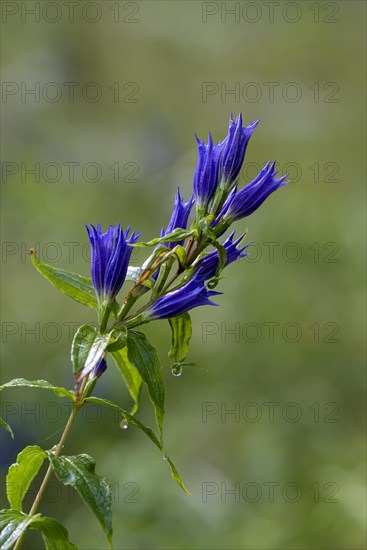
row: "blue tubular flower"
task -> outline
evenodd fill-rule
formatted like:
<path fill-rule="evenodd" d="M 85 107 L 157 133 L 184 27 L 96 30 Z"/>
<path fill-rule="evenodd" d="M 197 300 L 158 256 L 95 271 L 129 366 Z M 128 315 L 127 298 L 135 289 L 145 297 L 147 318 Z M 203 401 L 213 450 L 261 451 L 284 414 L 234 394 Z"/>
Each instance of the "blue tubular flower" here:
<path fill-rule="evenodd" d="M 102 356 L 100 360 L 98 362 L 93 368 L 90 374 L 90 379 L 98 378 L 104 373 L 107 368 L 107 363 L 104 357 Z"/>
<path fill-rule="evenodd" d="M 232 113 L 230 116 L 228 135 L 221 145 L 223 149 L 222 155 L 220 161 L 220 179 L 222 188 L 231 188 L 236 181 L 242 166 L 248 142 L 259 121 L 252 121 L 249 126 L 245 127 L 242 126 L 242 116 L 240 113 L 234 122 Z"/>
<path fill-rule="evenodd" d="M 92 224 L 90 227 L 86 226 L 91 245 L 92 254 L 91 263 L 91 275 L 93 284 L 100 304 L 112 301 L 119 291 L 125 279 L 132 250 L 129 245 L 135 243 L 139 237 L 140 233 L 136 235 L 133 232 L 128 239 L 129 227 L 124 234 L 119 224 L 114 226 L 110 226 L 104 234 L 99 224 L 96 229 Z"/>
<path fill-rule="evenodd" d="M 204 284 L 204 279 L 200 276 L 195 276 L 185 285 L 178 289 L 168 293 L 160 298 L 143 314 L 146 320 L 155 319 L 168 319 L 179 315 L 195 307 L 206 305 L 217 305 L 209 299 L 210 296 L 222 294 L 214 291 L 208 291 Z"/>
<path fill-rule="evenodd" d="M 183 202 L 183 198 L 181 197 L 179 189 L 178 189 L 175 197 L 173 213 L 165 231 L 163 228 L 161 232 L 161 237 L 173 232 L 175 229 L 179 228 L 186 229 L 188 218 L 190 214 L 194 201 L 193 197 L 186 203 Z M 176 241 L 178 242 L 165 243 L 165 245 L 172 249 L 178 244 L 182 245 L 184 241 Z"/>
<path fill-rule="evenodd" d="M 218 251 L 214 250 L 202 258 L 198 263 L 198 269 L 197 274 L 200 278 L 209 279 L 215 277 L 219 263 L 219 258 Z M 250 245 L 246 244 L 238 249 L 238 247 L 244 236 L 243 235 L 233 242 L 234 233 L 233 231 L 223 244 L 226 250 L 227 255 L 226 260 L 226 266 L 239 259 L 247 256 L 247 253 L 242 252 Z"/>
<path fill-rule="evenodd" d="M 221 222 L 228 223 L 241 219 L 253 213 L 266 199 L 270 194 L 287 183 L 286 179 L 287 175 L 277 179 L 275 176 L 279 173 L 275 170 L 275 162 L 271 164 L 270 161 L 252 182 L 238 192 L 236 189 L 229 195 L 213 225 L 214 226 Z"/>
<path fill-rule="evenodd" d="M 222 144 L 213 145 L 211 134 L 209 132 L 208 139 L 208 143 L 202 142 L 195 136 L 197 142 L 198 152 L 198 159 L 194 177 L 194 193 L 195 201 L 199 210 L 205 211 L 208 203 L 213 196 L 216 190 L 218 182 L 218 171 L 220 155 L 222 150 Z"/>

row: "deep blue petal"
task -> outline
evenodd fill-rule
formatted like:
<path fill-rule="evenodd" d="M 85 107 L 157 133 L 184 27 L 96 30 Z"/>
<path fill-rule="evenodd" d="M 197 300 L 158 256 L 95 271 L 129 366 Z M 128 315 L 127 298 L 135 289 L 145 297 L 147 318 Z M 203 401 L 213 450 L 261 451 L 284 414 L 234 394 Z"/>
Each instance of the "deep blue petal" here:
<path fill-rule="evenodd" d="M 110 226 L 107 231 L 103 233 L 100 225 L 87 227 L 88 235 L 90 240 L 92 253 L 91 264 L 91 274 L 93 285 L 96 291 L 99 301 L 111 301 L 119 291 L 125 279 L 132 250 L 129 245 L 135 243 L 141 234 L 139 232 L 136 236 L 133 232 L 128 238 L 129 228 L 124 234 L 119 224 L 114 226 Z"/>
<path fill-rule="evenodd" d="M 99 234 L 98 229 L 91 225 L 91 227 L 86 226 L 91 245 L 91 276 L 93 284 L 98 294 L 103 293 L 103 276 L 105 269 L 105 258 L 103 248 Z"/>
<path fill-rule="evenodd" d="M 245 187 L 236 193 L 232 195 L 225 208 L 223 207 L 221 214 L 215 222 L 219 221 L 219 218 L 222 217 L 231 221 L 241 219 L 253 213 L 266 199 L 269 195 L 287 183 L 286 176 L 280 178 L 276 178 L 275 163 L 268 163 L 255 179 Z"/>
<path fill-rule="evenodd" d="M 92 370 L 90 374 L 90 379 L 97 378 L 98 378 L 104 373 L 107 368 L 107 363 L 103 355 L 97 364 Z"/>
<path fill-rule="evenodd" d="M 201 277 L 195 277 L 185 285 L 178 289 L 168 293 L 156 301 L 146 312 L 147 317 L 156 319 L 161 318 L 169 318 L 174 317 L 196 307 L 204 305 L 217 305 L 209 299 L 210 296 L 220 294 L 213 291 L 208 291 L 205 286 Z"/>
<path fill-rule="evenodd" d="M 221 144 L 214 146 L 211 135 L 209 132 L 207 145 L 204 141 L 200 142 L 196 135 L 198 151 L 198 159 L 194 177 L 194 194 L 195 200 L 199 208 L 204 209 L 213 196 L 217 187 L 218 181 L 219 160 L 222 148 Z"/>
<path fill-rule="evenodd" d="M 240 113 L 235 122 L 231 113 L 229 124 L 229 129 L 227 138 L 226 138 L 220 162 L 220 179 L 231 187 L 236 181 L 241 169 L 249 140 L 259 121 L 253 121 L 246 127 L 242 127 L 242 116 Z"/>
<path fill-rule="evenodd" d="M 127 246 L 126 241 L 120 226 L 116 226 L 114 233 L 114 239 L 112 242 L 112 246 L 109 251 L 110 252 L 106 268 L 104 280 L 104 291 L 106 295 L 114 296 L 118 293 L 125 279 L 130 255 L 127 255 Z"/>
<path fill-rule="evenodd" d="M 173 211 L 169 222 L 165 231 L 162 227 L 161 233 L 161 237 L 173 232 L 176 228 L 186 229 L 188 220 L 192 207 L 194 203 L 193 195 L 186 204 L 180 194 L 180 190 L 178 188 L 175 198 Z M 166 246 L 172 249 L 177 245 L 182 245 L 184 241 L 176 241 L 178 242 L 165 243 Z"/>

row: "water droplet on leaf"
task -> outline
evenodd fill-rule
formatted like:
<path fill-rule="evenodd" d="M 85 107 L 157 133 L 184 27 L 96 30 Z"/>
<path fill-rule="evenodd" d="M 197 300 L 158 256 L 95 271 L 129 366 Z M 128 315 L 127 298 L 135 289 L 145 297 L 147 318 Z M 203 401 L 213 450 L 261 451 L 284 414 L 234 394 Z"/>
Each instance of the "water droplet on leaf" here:
<path fill-rule="evenodd" d="M 163 455 L 163 460 L 167 461 L 168 460 L 168 456 L 165 452 Z"/>

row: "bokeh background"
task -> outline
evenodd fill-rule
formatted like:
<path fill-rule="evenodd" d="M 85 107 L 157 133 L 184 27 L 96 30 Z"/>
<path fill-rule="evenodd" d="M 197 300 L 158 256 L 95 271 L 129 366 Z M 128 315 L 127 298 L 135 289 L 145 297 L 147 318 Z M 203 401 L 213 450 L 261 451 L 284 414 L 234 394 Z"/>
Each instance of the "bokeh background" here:
<path fill-rule="evenodd" d="M 289 172 L 291 184 L 277 192 L 251 217 L 238 224 L 238 232 L 248 228 L 252 257 L 227 268 L 218 307 L 192 311 L 193 331 L 190 359 L 208 370 L 187 367 L 180 378 L 171 376 L 167 354 L 171 335 L 166 321 L 149 326 L 146 331 L 156 345 L 164 367 L 168 392 L 165 429 L 166 447 L 193 496 L 186 496 L 172 480 L 166 463 L 144 435 L 132 427 L 123 431 L 110 412 L 88 408 L 73 427 L 65 453 L 87 452 L 97 460 L 97 473 L 114 481 L 114 539 L 116 549 L 365 549 L 364 313 L 363 240 L 365 82 L 364 77 L 365 3 L 357 1 L 319 2 L 237 2 L 161 1 L 118 2 L 106 1 L 69 4 L 49 2 L 3 2 L 2 65 L 2 267 L 2 381 L 15 377 L 44 378 L 57 385 L 72 386 L 69 346 L 76 325 L 94 320 L 93 312 L 61 295 L 34 270 L 25 250 L 34 245 L 45 262 L 88 275 L 89 269 L 85 223 L 121 223 L 142 231 L 145 240 L 154 237 L 169 219 L 177 185 L 186 198 L 190 195 L 196 158 L 194 131 L 203 139 L 210 129 L 216 141 L 225 137 L 229 113 L 242 111 L 246 122 L 262 119 L 249 146 L 240 185 L 248 183 L 267 159 L 276 159 L 281 173 Z M 8 390 L 2 394 L 2 412 L 15 431 L 15 440 L 2 431 L 2 498 L 5 507 L 4 479 L 8 468 L 24 445 L 38 443 L 48 449 L 57 441 L 68 414 L 64 401 L 42 391 Z M 53 481 L 40 510 L 66 524 L 71 540 L 85 550 L 106 548 L 105 538 L 96 520 L 75 494 Z M 97 387 L 96 393 L 126 406 L 130 400 L 112 363 Z M 153 427 L 154 415 L 146 393 L 137 416 Z M 41 548 L 39 534 L 30 534 L 24 548 Z M 133 254 L 133 264 L 138 266 L 145 254 Z M 30 506 L 39 478 L 25 506 Z"/>

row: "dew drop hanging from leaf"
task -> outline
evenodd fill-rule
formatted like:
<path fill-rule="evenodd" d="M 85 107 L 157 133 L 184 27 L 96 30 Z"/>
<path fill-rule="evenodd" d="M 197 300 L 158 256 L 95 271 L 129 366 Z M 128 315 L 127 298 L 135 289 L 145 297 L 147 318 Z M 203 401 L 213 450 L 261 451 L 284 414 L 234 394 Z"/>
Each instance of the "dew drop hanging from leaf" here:
<path fill-rule="evenodd" d="M 171 368 L 171 372 L 173 376 L 177 376 L 175 377 L 181 376 L 183 370 L 181 365 L 180 364 L 176 364 Z"/>
<path fill-rule="evenodd" d="M 126 419 L 122 419 L 120 423 L 120 427 L 121 429 L 126 430 L 128 427 L 128 423 Z"/>

